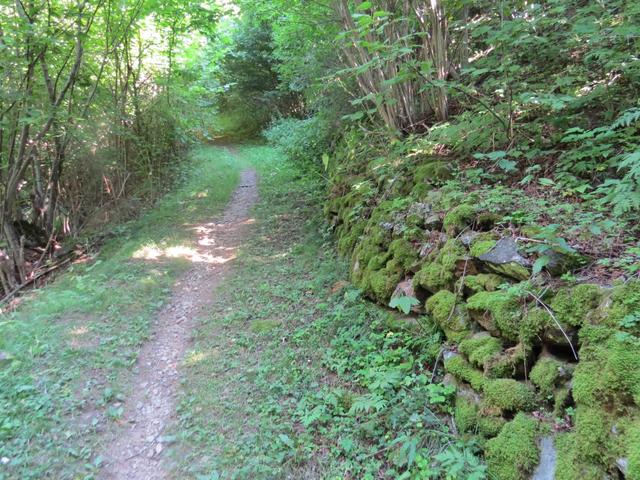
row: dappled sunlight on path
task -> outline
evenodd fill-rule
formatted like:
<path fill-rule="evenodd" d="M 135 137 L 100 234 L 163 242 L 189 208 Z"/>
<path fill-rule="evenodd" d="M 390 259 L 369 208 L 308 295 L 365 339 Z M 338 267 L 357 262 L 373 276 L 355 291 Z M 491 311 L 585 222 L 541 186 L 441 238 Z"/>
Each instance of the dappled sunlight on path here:
<path fill-rule="evenodd" d="M 118 426 L 105 438 L 102 457 L 106 460 L 100 479 L 142 480 L 166 478 L 168 468 L 163 454 L 166 444 L 170 442 L 166 432 L 174 420 L 178 393 L 179 370 L 189 346 L 196 319 L 205 315 L 214 299 L 214 288 L 223 279 L 245 236 L 247 227 L 254 222 L 247 214 L 257 199 L 256 174 L 252 170 L 242 172 L 240 184 L 219 221 L 181 227 L 194 231 L 194 244 L 169 246 L 147 245 L 134 253 L 133 258 L 140 261 L 159 262 L 168 259 L 185 259 L 192 264 L 187 272 L 176 282 L 171 299 L 159 312 L 152 328 L 151 338 L 141 349 L 131 382 L 132 390 L 124 406 L 124 415 Z"/>

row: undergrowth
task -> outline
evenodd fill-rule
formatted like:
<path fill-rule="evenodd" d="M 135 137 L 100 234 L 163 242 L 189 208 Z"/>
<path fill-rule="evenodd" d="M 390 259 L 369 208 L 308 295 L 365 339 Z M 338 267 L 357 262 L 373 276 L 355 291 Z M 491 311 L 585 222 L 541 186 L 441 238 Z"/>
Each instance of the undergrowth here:
<path fill-rule="evenodd" d="M 116 238 L 110 240 L 98 256 L 76 264 L 50 286 L 25 296 L 16 311 L 3 313 L 0 319 L 0 351 L 12 359 L 0 366 L 0 479 L 93 478 L 101 463 L 96 443 L 96 434 L 110 427 L 123 414 L 122 401 L 127 394 L 126 381 L 128 372 L 135 363 L 139 347 L 148 336 L 150 320 L 167 299 L 175 279 L 190 265 L 187 259 L 161 256 L 154 261 L 139 257 L 145 248 L 165 249 L 172 246 L 189 246 L 193 240 L 189 224 L 209 218 L 224 207 L 239 178 L 239 166 L 227 150 L 219 148 L 204 147 L 194 152 L 176 191 L 162 199 L 154 209 L 136 221 L 115 227 Z"/>
<path fill-rule="evenodd" d="M 475 447 L 457 440 L 448 421 L 454 388 L 431 381 L 442 338 L 430 327 L 409 322 L 362 299 L 360 291 L 346 283 L 348 268 L 344 261 L 338 258 L 320 217 L 321 182 L 316 174 L 306 174 L 269 148 L 257 147 L 247 154 L 259 170 L 261 200 L 255 211 L 255 229 L 235 262 L 232 276 L 216 289 L 218 299 L 209 316 L 200 325 L 193 350 L 186 358 L 185 392 L 179 407 L 180 425 L 176 434 L 179 441 L 173 452 L 177 478 L 218 479 L 316 478 L 320 479 L 369 478 L 484 478 L 485 469 L 475 454 Z"/>

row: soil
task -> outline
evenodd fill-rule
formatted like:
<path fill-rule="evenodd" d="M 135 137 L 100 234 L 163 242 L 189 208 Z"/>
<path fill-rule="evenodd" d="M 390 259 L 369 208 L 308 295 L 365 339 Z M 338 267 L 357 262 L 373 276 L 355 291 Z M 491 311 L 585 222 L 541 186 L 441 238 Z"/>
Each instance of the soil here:
<path fill-rule="evenodd" d="M 169 478 L 169 469 L 163 453 L 171 439 L 167 436 L 175 419 L 176 405 L 179 392 L 180 366 L 190 345 L 197 318 L 204 316 L 215 297 L 215 288 L 227 275 L 238 248 L 243 242 L 250 222 L 249 211 L 257 199 L 257 177 L 254 170 L 242 171 L 240 183 L 219 221 L 184 227 L 192 228 L 197 239 L 197 252 L 191 256 L 192 266 L 176 283 L 170 300 L 158 314 L 153 326 L 151 337 L 141 350 L 137 362 L 132 383 L 131 393 L 124 404 L 124 412 L 120 426 L 105 439 L 103 451 L 104 466 L 99 476 L 100 479 L 155 480 Z"/>

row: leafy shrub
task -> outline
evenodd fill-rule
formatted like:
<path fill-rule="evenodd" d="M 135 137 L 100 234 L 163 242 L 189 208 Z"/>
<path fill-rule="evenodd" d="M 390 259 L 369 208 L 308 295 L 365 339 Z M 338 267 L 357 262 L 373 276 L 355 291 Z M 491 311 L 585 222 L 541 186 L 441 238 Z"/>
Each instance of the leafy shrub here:
<path fill-rule="evenodd" d="M 265 136 L 269 143 L 273 145 L 294 161 L 318 161 L 328 149 L 331 142 L 332 136 L 330 125 L 322 118 L 316 115 L 303 120 L 291 118 L 276 119 L 264 133 Z"/>

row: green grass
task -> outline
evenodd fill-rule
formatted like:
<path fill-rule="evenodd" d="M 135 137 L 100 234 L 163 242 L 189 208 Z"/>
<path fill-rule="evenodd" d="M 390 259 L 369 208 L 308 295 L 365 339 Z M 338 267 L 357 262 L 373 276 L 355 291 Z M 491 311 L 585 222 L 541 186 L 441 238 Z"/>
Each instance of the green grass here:
<path fill-rule="evenodd" d="M 431 367 L 439 351 L 441 338 L 432 328 L 399 320 L 394 314 L 367 301 L 347 281 L 349 264 L 336 256 L 334 244 L 321 217 L 323 185 L 318 174 L 305 172 L 267 147 L 249 147 L 241 153 L 260 173 L 260 202 L 253 211 L 256 223 L 233 265 L 232 273 L 216 290 L 216 300 L 209 315 L 198 325 L 194 346 L 185 359 L 183 390 L 174 436 L 178 439 L 170 451 L 175 479 L 247 479 L 442 478 L 456 469 L 453 478 L 467 478 L 474 471 L 480 479 L 484 470 L 469 445 L 460 444 L 449 432 L 445 416 L 450 413 L 453 388 L 431 383 Z"/>
<path fill-rule="evenodd" d="M 18 311 L 0 316 L 0 351 L 11 354 L 14 359 L 9 365 L 0 365 L 0 456 L 9 459 L 8 465 L 0 465 L 0 479 L 91 478 L 99 465 L 95 433 L 122 413 L 120 402 L 127 393 L 127 371 L 135 362 L 140 346 L 148 336 L 150 320 L 166 299 L 177 276 L 189 266 L 188 262 L 179 258 L 161 258 L 156 261 L 133 258 L 145 247 L 160 249 L 180 245 L 191 245 L 190 230 L 182 225 L 211 218 L 224 207 L 239 179 L 240 165 L 229 151 L 223 148 L 203 147 L 194 151 L 185 165 L 185 173 L 174 192 L 161 199 L 154 208 L 138 220 L 115 228 L 116 237 L 109 241 L 95 260 L 85 265 L 75 265 L 50 286 L 26 296 Z"/>

